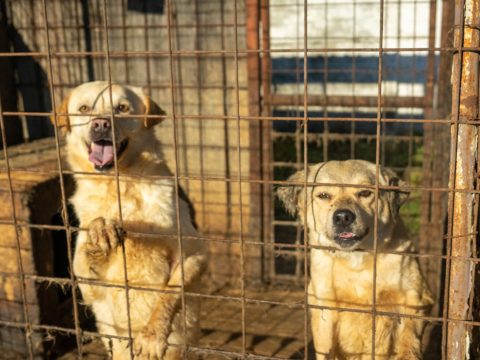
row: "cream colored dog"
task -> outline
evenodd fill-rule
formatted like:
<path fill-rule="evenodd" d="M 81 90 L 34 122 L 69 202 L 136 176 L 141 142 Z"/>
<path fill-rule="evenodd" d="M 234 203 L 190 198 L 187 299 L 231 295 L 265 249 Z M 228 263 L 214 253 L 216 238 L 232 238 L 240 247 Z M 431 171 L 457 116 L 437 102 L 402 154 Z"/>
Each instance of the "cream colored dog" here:
<path fill-rule="evenodd" d="M 374 264 L 374 230 L 375 200 L 374 187 L 377 172 L 375 164 L 359 160 L 323 162 L 308 168 L 307 181 L 311 183 L 338 184 L 351 184 L 355 187 L 328 185 L 308 186 L 305 200 L 305 189 L 301 185 L 280 187 L 277 193 L 290 213 L 299 212 L 302 223 L 306 220 L 309 245 L 325 248 L 311 248 L 311 279 L 308 290 L 312 330 L 317 359 L 372 359 L 372 320 Z M 415 257 L 399 254 L 387 254 L 391 252 L 413 253 L 415 248 L 407 233 L 399 214 L 399 208 L 407 199 L 408 193 L 398 190 L 380 190 L 378 200 L 378 220 L 376 270 L 376 286 L 375 309 L 379 312 L 421 316 L 426 314 L 432 304 L 432 299 Z M 419 359 L 421 355 L 421 338 L 425 322 L 416 318 L 378 314 L 375 318 L 375 359 Z M 383 186 L 397 186 L 402 183 L 393 172 L 381 167 L 378 182 Z M 289 180 L 302 183 L 305 179 L 304 171 L 300 171 L 291 176 Z M 329 310 L 324 307 L 361 310 L 359 312 Z"/>
<path fill-rule="evenodd" d="M 91 172 L 95 174 L 75 174 L 76 190 L 71 200 L 82 227 L 89 231 L 79 231 L 74 258 L 74 273 L 79 278 L 121 285 L 125 284 L 123 245 L 125 249 L 128 284 L 133 287 L 151 288 L 168 290 L 162 293 L 135 289 L 129 291 L 129 305 L 133 342 L 133 350 L 126 340 L 104 339 L 106 346 L 112 345 L 113 359 L 130 359 L 131 351 L 139 358 L 152 359 L 179 359 L 182 355 L 182 344 L 194 342 L 198 332 L 199 301 L 186 297 L 186 321 L 187 329 L 183 330 L 184 320 L 180 309 L 181 298 L 179 294 L 182 282 L 188 289 L 197 286 L 206 261 L 200 241 L 183 239 L 183 272 L 177 235 L 175 189 L 173 180 L 157 178 L 171 174 L 162 157 L 152 127 L 161 119 L 141 116 L 165 114 L 160 108 L 137 87 L 112 85 L 111 92 L 108 83 L 99 81 L 83 84 L 74 89 L 58 111 L 57 124 L 66 130 L 66 145 L 68 161 L 74 172 Z M 79 282 L 84 301 L 92 307 L 99 332 L 108 335 L 128 337 L 128 321 L 126 291 L 121 287 L 109 287 Z M 180 199 L 180 225 L 182 235 L 196 235 L 192 222 L 187 204 Z M 117 196 L 117 183 L 115 177 L 101 175 L 114 173 L 115 150 L 119 175 L 121 218 Z M 114 118 L 115 148 L 113 142 L 111 112 L 120 117 Z M 120 228 L 120 218 L 124 224 Z"/>

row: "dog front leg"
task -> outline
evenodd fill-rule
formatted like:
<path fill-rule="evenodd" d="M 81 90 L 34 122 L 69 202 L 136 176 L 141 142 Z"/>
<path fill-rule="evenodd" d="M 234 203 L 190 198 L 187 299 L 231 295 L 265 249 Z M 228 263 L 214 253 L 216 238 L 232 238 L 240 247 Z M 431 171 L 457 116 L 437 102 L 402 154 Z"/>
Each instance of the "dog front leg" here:
<path fill-rule="evenodd" d="M 308 286 L 309 300 L 309 305 L 314 305 L 310 307 L 311 319 L 311 325 L 316 357 L 317 360 L 335 359 L 335 337 L 334 328 L 336 321 L 336 313 L 332 310 L 322 309 L 314 306 L 325 306 L 331 304 L 328 302 L 320 301 L 318 296 L 315 292 L 315 287 L 312 281 Z M 322 295 L 322 298 L 333 298 L 333 296 L 328 296 Z"/>
<path fill-rule="evenodd" d="M 397 360 L 416 360 L 421 359 L 421 340 L 420 340 L 423 327 L 423 321 L 421 320 L 409 318 L 403 318 L 400 323 L 398 330 L 396 349 L 397 356 L 394 358 Z"/>
<path fill-rule="evenodd" d="M 332 310 L 324 310 L 311 308 L 311 320 L 312 332 L 316 357 L 317 360 L 335 359 L 334 348 L 334 314 Z"/>
<path fill-rule="evenodd" d="M 108 263 L 110 254 L 115 251 L 123 236 L 123 232 L 114 220 L 109 220 L 99 217 L 90 222 L 87 227 L 87 232 L 81 232 L 78 237 L 74 260 L 74 272 L 76 276 L 88 278 L 101 278 L 104 271 L 105 264 Z"/>
<path fill-rule="evenodd" d="M 138 357 L 148 359 L 162 359 L 167 348 L 167 340 L 171 330 L 173 318 L 180 304 L 181 297 L 181 293 L 178 291 L 182 283 L 182 269 L 179 264 L 174 268 L 165 290 L 173 290 L 177 292 L 173 293 L 162 293 L 158 299 L 153 312 L 147 324 L 134 341 L 134 354 Z M 203 255 L 196 255 L 185 258 L 183 266 L 183 282 L 184 288 L 200 277 L 206 266 L 206 257 Z"/>

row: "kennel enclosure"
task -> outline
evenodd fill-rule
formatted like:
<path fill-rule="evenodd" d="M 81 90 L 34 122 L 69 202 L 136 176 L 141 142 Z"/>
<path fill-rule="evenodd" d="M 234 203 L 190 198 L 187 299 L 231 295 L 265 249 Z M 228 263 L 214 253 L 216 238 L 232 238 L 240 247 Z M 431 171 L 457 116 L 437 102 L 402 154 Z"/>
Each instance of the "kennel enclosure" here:
<path fill-rule="evenodd" d="M 312 163 L 335 159 L 361 158 L 396 169 L 411 185 L 411 198 L 403 212 L 413 236 L 419 239 L 419 260 L 438 303 L 427 321 L 433 358 L 464 358 L 478 353 L 477 254 L 478 221 L 477 124 L 479 118 L 478 65 L 480 10 L 478 0 L 452 1 L 422 0 L 333 0 L 159 1 L 137 0 L 8 0 L 0 2 L 0 91 L 3 159 L 1 164 L 0 255 L 0 339 L 1 349 L 21 358 L 56 357 L 68 350 L 81 357 L 81 350 L 99 338 L 80 304 L 76 278 L 69 271 L 76 225 L 67 200 L 73 190 L 71 174 L 65 164 L 61 133 L 55 132 L 47 119 L 70 90 L 82 82 L 100 79 L 142 86 L 167 111 L 167 118 L 156 130 L 173 174 L 194 205 L 196 222 L 211 255 L 207 310 L 218 314 L 206 323 L 200 347 L 190 349 L 214 356 L 273 358 L 311 358 L 306 287 L 308 280 L 308 245 L 301 225 L 283 211 L 273 194 L 292 172 Z M 230 316 L 235 320 L 225 327 L 220 319 Z M 260 325 L 274 319 L 272 328 Z M 296 331 L 278 330 L 283 326 Z"/>

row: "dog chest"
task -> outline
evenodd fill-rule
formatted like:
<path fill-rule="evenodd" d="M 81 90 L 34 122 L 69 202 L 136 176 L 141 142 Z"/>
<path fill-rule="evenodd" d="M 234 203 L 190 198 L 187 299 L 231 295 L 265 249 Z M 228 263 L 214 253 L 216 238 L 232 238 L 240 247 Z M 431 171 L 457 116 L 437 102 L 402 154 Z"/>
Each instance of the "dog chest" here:
<path fill-rule="evenodd" d="M 172 199 L 173 185 L 156 181 L 145 182 L 144 180 L 134 181 L 120 181 L 119 191 L 117 191 L 117 185 L 115 181 L 109 181 L 94 179 L 91 180 L 85 179 L 77 181 L 77 189 L 71 200 L 82 223 L 87 224 L 94 219 L 100 216 L 106 218 L 120 220 L 119 209 L 121 206 L 122 218 L 124 222 L 136 222 L 151 223 L 163 228 L 170 228 L 174 226 L 175 204 Z M 120 201 L 118 198 L 118 192 L 120 195 Z"/>
<path fill-rule="evenodd" d="M 374 275 L 373 256 L 366 253 L 348 253 L 344 254 L 334 253 L 326 253 L 322 251 L 314 251 L 312 255 L 312 281 L 314 285 L 314 290 L 319 300 L 335 303 L 347 307 L 359 308 L 372 306 L 374 276 L 376 281 L 376 301 L 382 303 L 382 305 L 389 306 L 400 301 L 407 289 L 412 271 L 401 271 L 402 261 L 401 256 L 387 257 L 378 254 L 376 271 Z M 402 278 L 403 273 L 406 278 Z"/>

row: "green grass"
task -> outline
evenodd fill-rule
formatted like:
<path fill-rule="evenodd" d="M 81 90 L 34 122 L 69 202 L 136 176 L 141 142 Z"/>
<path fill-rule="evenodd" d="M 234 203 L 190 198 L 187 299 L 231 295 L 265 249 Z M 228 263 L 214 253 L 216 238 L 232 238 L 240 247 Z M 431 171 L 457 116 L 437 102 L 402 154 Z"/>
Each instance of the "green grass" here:
<path fill-rule="evenodd" d="M 409 199 L 406 204 L 404 204 L 400 210 L 400 213 L 411 235 L 418 235 L 420 228 L 420 210 L 421 212 L 420 200 L 421 194 L 419 190 L 415 190 L 410 193 Z M 410 167 L 406 173 L 405 180 L 410 186 L 417 187 L 421 185 L 422 177 L 422 169 L 419 165 L 415 167 Z M 421 146 L 419 152 L 423 152 Z"/>

